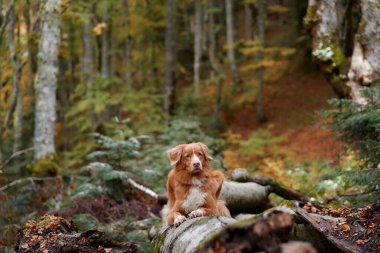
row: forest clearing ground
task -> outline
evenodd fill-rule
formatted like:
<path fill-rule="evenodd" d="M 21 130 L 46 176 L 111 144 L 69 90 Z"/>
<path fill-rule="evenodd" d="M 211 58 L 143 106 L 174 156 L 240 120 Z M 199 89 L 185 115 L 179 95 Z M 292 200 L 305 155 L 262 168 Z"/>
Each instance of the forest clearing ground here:
<path fill-rule="evenodd" d="M 325 164 L 337 164 L 343 151 L 342 145 L 334 136 L 331 129 L 325 125 L 324 121 L 317 113 L 328 108 L 328 100 L 336 97 L 323 75 L 314 70 L 306 69 L 300 65 L 290 67 L 277 82 L 265 82 L 264 93 L 264 109 L 268 119 L 264 124 L 259 124 L 256 114 L 256 101 L 249 101 L 225 115 L 226 121 L 231 123 L 227 137 L 227 143 L 230 135 L 242 142 L 255 138 L 252 134 L 257 133 L 261 130 L 268 130 L 273 135 L 268 139 L 269 143 L 265 146 L 264 151 L 258 156 L 253 153 L 247 153 L 243 156 L 237 152 L 236 145 L 232 145 L 224 152 L 226 163 L 229 169 L 240 167 L 253 168 L 256 174 L 276 177 L 284 183 L 296 187 L 303 187 L 287 177 L 285 171 L 293 168 L 287 168 L 288 164 L 295 166 L 299 164 L 309 164 L 315 161 Z M 267 163 L 282 163 L 275 168 Z M 271 139 L 276 139 L 280 139 L 271 145 Z M 284 170 L 280 172 L 272 170 Z"/>

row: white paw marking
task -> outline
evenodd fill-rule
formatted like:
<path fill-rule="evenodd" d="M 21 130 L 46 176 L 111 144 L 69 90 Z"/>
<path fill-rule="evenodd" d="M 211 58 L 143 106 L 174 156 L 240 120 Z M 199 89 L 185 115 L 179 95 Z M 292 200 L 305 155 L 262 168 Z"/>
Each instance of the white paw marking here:
<path fill-rule="evenodd" d="M 205 215 L 204 211 L 203 211 L 199 209 L 193 211 L 189 214 L 189 218 L 191 218 L 200 217 Z"/>
<path fill-rule="evenodd" d="M 183 223 L 183 222 L 187 220 L 185 216 L 181 215 L 180 215 L 176 217 L 174 221 L 174 226 L 176 226 L 176 227 Z"/>

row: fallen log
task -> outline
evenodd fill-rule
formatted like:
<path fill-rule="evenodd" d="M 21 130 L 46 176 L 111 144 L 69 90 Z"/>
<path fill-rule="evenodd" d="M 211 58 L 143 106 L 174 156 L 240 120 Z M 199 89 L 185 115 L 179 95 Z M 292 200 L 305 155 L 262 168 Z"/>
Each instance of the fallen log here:
<path fill-rule="evenodd" d="M 268 197 L 269 193 L 269 188 L 252 182 L 247 183 L 243 183 L 230 181 L 224 181 L 223 184 L 220 196 L 219 198 L 225 202 L 227 206 L 231 213 L 235 214 L 243 212 L 246 213 L 258 213 L 266 209 L 267 209 L 269 201 Z M 167 193 L 158 193 L 158 202 L 163 205 L 167 203 Z"/>
<path fill-rule="evenodd" d="M 15 248 L 15 252 L 20 253 L 30 253 L 37 252 L 48 253 L 76 252 L 83 253 L 102 252 L 125 253 L 132 253 L 137 251 L 136 245 L 132 243 L 120 243 L 107 239 L 104 232 L 93 229 L 80 233 L 76 232 L 73 223 L 63 218 L 49 215 L 44 215 L 37 222 L 32 220 L 28 221 L 23 230 L 18 233 L 17 242 Z"/>
<path fill-rule="evenodd" d="M 197 248 L 204 242 L 206 241 L 216 233 L 223 229 L 225 225 L 235 222 L 236 220 L 228 217 L 214 216 L 207 217 L 201 217 L 190 219 L 183 223 L 177 228 L 173 227 L 168 227 L 164 225 L 154 239 L 154 252 L 160 252 L 164 253 L 175 252 L 187 253 L 192 252 L 196 252 Z"/>
<path fill-rule="evenodd" d="M 268 187 L 265 187 L 255 183 L 250 182 L 246 183 L 242 183 L 229 181 L 224 181 L 221 192 L 219 198 L 224 201 L 225 201 L 226 205 L 232 214 L 243 213 L 258 213 L 268 208 L 269 201 L 268 197 L 269 193 Z"/>
<path fill-rule="evenodd" d="M 293 201 L 298 217 L 311 227 L 318 232 L 319 237 L 323 237 L 326 242 L 322 244 L 335 247 L 335 250 L 331 249 L 323 249 L 323 252 L 344 252 L 348 253 L 371 252 L 378 252 L 378 230 L 378 223 L 376 220 L 380 213 L 380 204 L 372 204 L 358 209 L 344 207 L 340 209 L 334 209 L 330 207 L 326 207 L 315 204 Z M 316 237 L 310 237 L 310 239 L 314 239 Z"/>
<path fill-rule="evenodd" d="M 194 218 L 186 221 L 178 227 L 163 227 L 155 237 L 154 242 L 154 252 L 168 253 L 177 252 L 184 252 L 188 253 L 197 252 L 262 252 L 273 253 L 277 252 L 296 253 L 317 253 L 311 244 L 304 242 L 288 242 L 290 232 L 293 226 L 293 217 L 287 213 L 274 211 L 267 216 L 258 220 L 254 218 L 237 222 L 233 218 L 215 216 Z"/>
<path fill-rule="evenodd" d="M 236 169 L 232 171 L 231 176 L 234 181 L 241 182 L 251 182 L 264 186 L 269 186 L 268 190 L 270 194 L 271 193 L 274 193 L 284 198 L 289 200 L 308 201 L 310 200 L 310 198 L 304 194 L 296 190 L 282 186 L 274 179 L 269 177 L 255 177 L 249 176 L 247 170 L 245 169 Z"/>

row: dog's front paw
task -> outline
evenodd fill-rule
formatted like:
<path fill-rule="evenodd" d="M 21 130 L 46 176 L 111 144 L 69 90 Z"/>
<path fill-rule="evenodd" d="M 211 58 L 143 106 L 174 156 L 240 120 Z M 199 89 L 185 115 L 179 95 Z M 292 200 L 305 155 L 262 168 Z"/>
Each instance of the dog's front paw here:
<path fill-rule="evenodd" d="M 174 222 L 174 226 L 176 227 L 178 226 L 187 220 L 186 217 L 182 215 L 178 215 L 175 219 Z"/>
<path fill-rule="evenodd" d="M 192 211 L 188 216 L 189 218 L 193 218 L 198 217 L 205 216 L 205 214 L 203 210 L 199 209 Z"/>

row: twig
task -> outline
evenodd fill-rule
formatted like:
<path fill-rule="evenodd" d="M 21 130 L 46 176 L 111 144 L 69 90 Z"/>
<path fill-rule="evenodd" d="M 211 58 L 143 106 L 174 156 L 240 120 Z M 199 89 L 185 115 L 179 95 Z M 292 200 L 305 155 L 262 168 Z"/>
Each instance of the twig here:
<path fill-rule="evenodd" d="M 14 181 L 0 188 L 0 192 L 1 192 L 13 186 L 23 182 L 24 181 L 30 181 L 33 185 L 34 183 L 34 181 L 43 181 L 48 180 L 57 179 L 57 177 L 40 177 L 42 178 L 36 177 L 29 177 L 25 178 L 22 178 Z"/>
<path fill-rule="evenodd" d="M 156 193 L 152 190 L 142 185 L 137 183 L 137 182 L 132 179 L 128 178 L 128 180 L 127 180 L 131 185 L 147 194 L 152 197 L 156 199 L 158 199 L 158 194 Z"/>
<path fill-rule="evenodd" d="M 6 26 L 8 22 L 9 14 L 10 16 L 11 8 L 12 8 L 14 4 L 14 0 L 12 0 L 9 4 L 8 9 L 6 11 L 5 15 L 3 17 L 3 21 L 0 27 L 0 40 L 1 42 L 1 38 L 4 32 Z"/>
<path fill-rule="evenodd" d="M 34 150 L 34 147 L 32 147 L 22 150 L 16 152 L 11 155 L 7 160 L 0 164 L 0 169 L 4 168 L 4 166 L 8 164 L 10 161 L 16 157 L 17 157 L 23 154 L 31 151 Z"/>
<path fill-rule="evenodd" d="M 362 195 L 370 194 L 371 193 L 380 191 L 380 189 L 369 189 L 363 192 L 358 193 L 354 193 L 348 194 L 349 193 L 344 194 L 340 194 L 339 197 L 354 197 Z"/>

